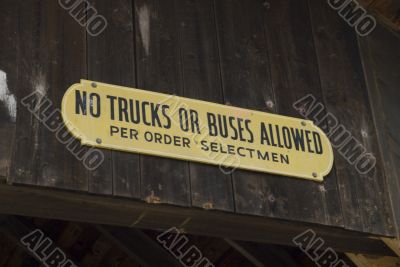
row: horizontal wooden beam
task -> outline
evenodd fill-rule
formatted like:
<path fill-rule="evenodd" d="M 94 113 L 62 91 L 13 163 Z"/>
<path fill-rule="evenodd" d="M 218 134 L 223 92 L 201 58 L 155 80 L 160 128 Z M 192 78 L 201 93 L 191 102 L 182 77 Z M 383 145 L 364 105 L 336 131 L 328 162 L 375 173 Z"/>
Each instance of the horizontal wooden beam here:
<path fill-rule="evenodd" d="M 386 256 L 379 257 L 375 256 L 371 256 L 367 255 L 359 254 L 346 253 L 346 256 L 358 267 L 396 267 L 400 266 L 400 258 L 396 257 Z"/>
<path fill-rule="evenodd" d="M 400 240 L 398 239 L 382 238 L 383 242 L 391 249 L 395 252 L 398 257 L 400 258 Z"/>
<path fill-rule="evenodd" d="M 43 188 L 9 185 L 1 184 L 0 189 L 0 213 L 63 220 L 132 227 L 156 230 L 163 230 L 174 226 L 186 233 L 232 239 L 234 240 L 251 241 L 292 246 L 292 238 L 308 229 L 312 229 L 331 247 L 339 252 L 348 252 L 391 256 L 395 255 L 380 239 L 372 238 L 365 234 L 343 229 L 312 224 L 273 219 L 263 217 L 239 215 L 223 212 L 146 203 L 129 199 L 91 195 L 83 193 L 61 191 Z"/>

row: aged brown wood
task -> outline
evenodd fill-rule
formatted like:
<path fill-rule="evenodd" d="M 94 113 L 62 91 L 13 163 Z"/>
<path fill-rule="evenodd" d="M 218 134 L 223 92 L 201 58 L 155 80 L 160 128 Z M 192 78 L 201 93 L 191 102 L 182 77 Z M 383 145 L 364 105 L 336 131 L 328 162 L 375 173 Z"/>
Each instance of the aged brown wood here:
<path fill-rule="evenodd" d="M 354 167 L 347 162 L 336 149 L 335 160 L 345 223 L 346 227 L 354 229 L 362 229 L 363 231 L 380 234 L 393 234 L 394 230 L 387 189 L 386 178 L 383 168 L 378 145 L 376 131 L 372 116 L 358 48 L 356 34 L 341 18 L 324 3 L 310 0 L 315 34 L 315 42 L 322 87 L 325 101 L 328 111 L 332 112 L 337 118 L 365 148 L 377 158 L 377 163 L 374 169 L 365 175 L 359 174 Z"/>
<path fill-rule="evenodd" d="M 41 112 L 48 114 L 60 107 L 61 100 L 65 90 L 72 84 L 85 75 L 85 50 L 84 29 L 55 2 L 51 1 L 38 1 L 20 2 L 20 14 L 16 14 L 20 19 L 19 41 L 19 65 L 18 100 L 34 92 L 39 93 L 41 97 L 36 98 L 36 104 L 45 103 L 48 99 L 52 104 L 51 108 L 41 108 L 37 115 Z M 24 107 L 19 104 L 18 112 L 16 147 L 11 177 L 14 181 L 68 189 L 87 190 L 87 180 L 85 176 L 86 172 L 82 164 L 56 139 L 55 134 L 49 131 Z"/>
<path fill-rule="evenodd" d="M 260 1 L 245 4 L 217 1 L 217 18 L 221 42 L 222 70 L 225 94 L 227 99 L 231 98 L 234 105 L 267 111 L 277 111 L 281 114 L 298 116 L 292 106 L 295 101 L 310 92 L 320 95 L 320 90 L 317 71 L 315 67 L 315 55 L 309 41 L 312 41 L 311 28 L 307 21 L 308 17 L 307 4 L 299 2 L 282 1 L 270 2 L 268 5 Z M 236 170 L 234 174 L 235 195 L 237 211 L 241 213 L 257 214 L 283 218 L 294 218 L 301 220 L 341 225 L 341 214 L 334 174 L 327 178 L 322 188 L 320 184 L 283 177 L 240 171 Z M 294 26 L 301 25 L 302 31 L 295 34 Z M 272 80 L 268 77 L 272 72 Z"/>
<path fill-rule="evenodd" d="M 181 49 L 182 71 L 184 87 L 183 92 L 184 96 L 197 99 L 219 103 L 223 103 L 223 94 L 221 86 L 220 70 L 219 65 L 219 54 L 217 40 L 214 12 L 214 0 L 188 0 L 176 6 L 177 12 L 176 21 Z M 191 200 L 192 206 L 210 209 L 215 209 L 233 211 L 234 209 L 231 174 L 225 174 L 217 167 L 202 164 L 190 163 Z M 202 127 L 206 126 L 205 121 L 204 123 Z"/>
<path fill-rule="evenodd" d="M 400 31 L 400 3 L 395 0 L 360 0 L 360 2 L 365 8 L 381 21 L 391 27 L 396 31 Z"/>
<path fill-rule="evenodd" d="M 294 102 L 310 93 L 317 97 L 321 97 L 321 90 L 314 47 L 312 43 L 313 39 L 307 2 L 302 1 L 283 0 L 285 1 L 271 1 L 265 16 L 265 23 L 267 32 L 268 48 L 270 55 L 271 75 L 277 106 L 277 110 L 279 114 L 297 117 L 302 117 L 293 107 Z M 342 214 L 336 184 L 336 178 L 334 170 L 325 178 L 322 184 L 308 181 L 285 178 L 277 181 L 278 185 L 273 194 L 276 201 L 281 201 L 281 211 L 277 210 L 277 217 L 294 217 L 299 220 L 303 220 L 328 224 L 342 225 Z"/>
<path fill-rule="evenodd" d="M 2 155 L 0 159 L 0 179 L 5 179 L 8 175 L 9 168 L 11 159 L 12 147 L 10 144 L 14 141 L 15 129 L 15 125 L 14 123 L 10 123 L 3 121 L 1 126 L 0 129 L 0 150 L 2 151 Z"/>
<path fill-rule="evenodd" d="M 11 145 L 14 139 L 15 129 L 15 119 L 9 109 L 13 107 L 13 101 L 16 97 L 16 91 L 18 67 L 16 63 L 18 55 L 16 49 L 12 49 L 18 41 L 18 19 L 15 14 L 18 10 L 18 5 L 13 1 L 2 1 L 0 4 L 0 17 L 2 18 L 0 21 L 0 40 L 3 40 L 0 43 L 0 71 L 1 79 L 7 79 L 0 81 L 7 83 L 1 85 L 0 92 L 0 152 L 0 178 L 3 179 L 7 176 L 10 165 L 12 149 Z M 16 113 L 16 104 L 14 110 Z"/>
<path fill-rule="evenodd" d="M 221 70 L 223 89 L 226 104 L 265 111 L 269 111 L 268 104 L 273 110 L 274 100 L 269 75 L 268 59 L 263 21 L 263 6 L 261 1 L 253 1 L 249 2 L 237 1 L 215 1 L 215 7 L 221 63 Z M 237 212 L 242 213 L 264 215 L 269 215 L 273 213 L 270 203 L 271 190 L 268 185 L 268 181 L 272 181 L 269 175 L 239 170 L 235 170 L 233 174 L 233 179 L 235 203 Z M 238 116 L 244 116 L 241 114 L 235 114 Z"/>
<path fill-rule="evenodd" d="M 46 189 L 0 185 L 0 213 L 56 219 L 122 226 L 161 230 L 176 227 L 187 233 L 210 236 L 229 238 L 235 240 L 253 241 L 293 246 L 292 238 L 310 227 L 334 249 L 339 252 L 343 251 L 359 253 L 394 256 L 394 254 L 381 240 L 370 238 L 370 234 L 366 234 L 315 224 L 310 224 L 279 220 L 256 216 L 237 215 L 225 212 L 186 208 L 167 205 L 155 205 L 124 199 L 105 197 Z M 90 245 L 91 235 L 90 230 L 84 230 L 83 234 Z"/>
<path fill-rule="evenodd" d="M 137 87 L 149 90 L 172 94 L 183 95 L 183 87 L 181 51 L 177 29 L 178 25 L 175 19 L 178 3 L 177 1 L 173 0 L 158 1 L 154 0 L 139 0 L 134 2 L 135 6 L 135 15 L 136 49 Z M 187 162 L 163 158 L 148 156 L 141 156 L 141 198 L 146 201 L 152 203 L 167 203 L 186 206 L 190 205 L 190 194 L 189 165 Z"/>
<path fill-rule="evenodd" d="M 381 153 L 388 181 L 388 190 L 390 194 L 392 207 L 394 215 L 394 221 L 396 225 L 396 235 L 399 236 L 400 218 L 400 196 L 398 192 L 400 191 L 400 172 L 398 166 L 400 166 L 400 140 L 399 136 L 400 128 L 400 120 L 398 116 L 400 110 L 398 102 L 400 98 L 400 93 L 398 89 L 400 82 L 399 72 L 400 66 L 400 52 L 399 50 L 400 40 L 399 36 L 385 30 L 380 24 L 369 37 L 359 39 L 365 74 L 367 78 L 367 85 L 369 90 L 369 94 L 376 125 L 378 132 L 378 136 L 381 149 Z"/>
<path fill-rule="evenodd" d="M 135 68 L 134 47 L 133 43 L 134 37 L 134 31 L 132 11 L 132 1 L 124 0 L 113 1 L 109 3 L 104 1 L 92 0 L 91 3 L 98 13 L 107 19 L 108 25 L 104 32 L 97 36 L 92 36 L 88 35 L 88 57 L 89 79 L 129 87 L 135 87 Z M 140 198 L 140 177 L 139 156 L 135 154 L 103 150 L 105 157 L 105 161 L 101 166 L 90 174 L 89 181 L 89 192 L 100 194 L 113 194 L 117 196 L 136 198 Z"/>
<path fill-rule="evenodd" d="M 52 102 L 53 106 L 48 112 L 56 109 L 60 109 L 62 97 L 69 86 L 77 81 L 86 74 L 86 68 L 85 35 L 84 30 L 66 11 L 61 8 L 57 2 L 51 1 L 41 1 L 39 17 L 41 21 L 36 30 L 39 32 L 38 55 L 37 61 L 38 67 L 37 73 L 33 74 L 32 79 L 36 79 L 36 83 L 33 84 L 35 90 L 42 88 L 45 96 Z M 60 143 L 56 138 L 54 133 L 47 130 L 42 122 L 39 127 L 39 134 L 36 146 L 38 146 L 36 166 L 38 178 L 38 185 L 56 187 L 66 189 L 83 190 L 87 190 L 87 184 L 86 171 L 83 165 L 67 150 L 65 145 Z M 77 144 L 78 148 L 81 146 Z"/>
<path fill-rule="evenodd" d="M 14 182 L 20 182 L 26 184 L 36 184 L 37 180 L 37 174 L 35 173 L 34 166 L 36 162 L 36 151 L 35 144 L 37 142 L 39 127 L 33 116 L 22 106 L 19 100 L 31 93 L 34 81 L 31 77 L 37 68 L 37 52 L 31 52 L 38 50 L 38 31 L 37 26 L 39 22 L 40 5 L 39 1 L 31 1 L 20 7 L 20 3 L 14 2 L 19 13 L 11 13 L 15 16 L 21 16 L 18 25 L 19 29 L 18 34 L 18 40 L 24 40 L 23 42 L 19 41 L 15 44 L 18 48 L 19 54 L 18 59 L 15 63 L 18 67 L 18 72 L 22 74 L 15 77 L 17 79 L 16 88 L 20 88 L 16 93 L 18 104 L 18 116 L 17 121 L 18 125 L 16 129 L 15 147 L 13 149 L 13 155 L 10 172 L 10 179 Z"/>
<path fill-rule="evenodd" d="M 379 38 L 368 42 L 370 68 L 365 69 L 371 96 L 367 92 L 355 33 L 325 2 L 284 0 L 257 1 L 163 0 L 120 0 L 109 3 L 92 0 L 99 14 L 104 15 L 109 23 L 108 28 L 98 37 L 88 36 L 84 28 L 54 1 L 15 1 L 5 0 L 0 4 L 2 17 L 0 21 L 0 70 L 6 71 L 10 92 L 16 96 L 18 104 L 17 125 L 9 178 L 16 184 L 43 186 L 139 199 L 152 203 L 165 203 L 193 208 L 214 209 L 237 213 L 238 217 L 248 214 L 304 222 L 311 222 L 385 235 L 393 235 L 392 204 L 396 214 L 400 214 L 396 192 L 399 183 L 396 179 L 399 154 L 396 123 L 388 126 L 393 119 L 378 113 L 398 114 L 392 101 L 399 95 L 393 91 L 381 96 L 398 82 L 396 76 L 386 71 L 386 58 L 378 52 L 383 50 Z M 83 166 L 19 101 L 34 91 L 43 92 L 58 109 L 65 90 L 72 84 L 86 77 L 101 81 L 201 99 L 258 110 L 300 117 L 292 106 L 293 102 L 310 92 L 326 105 L 368 150 L 379 157 L 376 171 L 370 175 L 361 176 L 336 153 L 336 168 L 320 183 L 279 176 L 236 170 L 233 175 L 223 175 L 217 167 L 147 156 L 106 151 L 107 157 L 102 167 L 90 175 Z M 5 112 L 4 101 L 0 101 L 0 176 L 4 176 L 9 164 L 12 124 Z M 133 215 L 114 218 L 101 218 L 107 222 L 152 227 L 158 226 L 156 220 L 165 220 L 165 224 L 185 227 L 190 216 L 166 217 L 157 215 L 145 222 L 139 220 L 141 213 L 137 210 Z M 210 224 L 205 215 L 193 226 L 192 231 L 210 231 L 214 234 L 231 234 L 221 224 L 217 233 L 199 224 Z M 386 129 L 380 135 L 382 152 L 379 150 L 375 129 Z M 63 214 L 83 218 L 92 214 L 90 210 L 84 210 L 90 214 Z M 374 106 L 375 122 L 380 127 L 375 127 L 371 111 L 371 102 Z M 387 197 L 391 190 L 392 205 Z M 273 233 L 276 239 L 283 233 Z M 80 149 L 79 142 L 75 141 L 76 149 Z M 14 50 L 6 50 L 10 46 L 16 46 Z M 385 37 L 385 42 L 394 42 Z"/>

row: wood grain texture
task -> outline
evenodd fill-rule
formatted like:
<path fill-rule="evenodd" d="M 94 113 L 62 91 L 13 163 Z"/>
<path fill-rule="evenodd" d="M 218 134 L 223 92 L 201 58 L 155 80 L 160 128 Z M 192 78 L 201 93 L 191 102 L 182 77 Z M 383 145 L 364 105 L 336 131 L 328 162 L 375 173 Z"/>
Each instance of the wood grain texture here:
<path fill-rule="evenodd" d="M 394 256 L 394 253 L 378 238 L 371 238 L 371 234 L 347 230 L 336 227 L 331 227 L 318 224 L 309 224 L 286 220 L 279 220 L 258 216 L 248 216 L 219 211 L 212 212 L 199 209 L 180 207 L 169 205 L 154 205 L 122 198 L 114 198 L 84 194 L 79 194 L 57 190 L 5 185 L 0 185 L 0 213 L 52 219 L 84 222 L 158 230 L 165 230 L 172 227 L 176 227 L 190 234 L 229 238 L 235 240 L 239 240 L 288 245 L 293 245 L 293 237 L 311 228 L 329 244 L 335 251 L 342 252 L 342 251 L 359 253 Z M 88 236 L 83 239 L 92 240 L 89 230 L 83 230 L 82 235 Z"/>
<path fill-rule="evenodd" d="M 12 181 L 76 190 L 87 190 L 87 181 L 85 169 L 81 163 L 56 139 L 56 135 L 48 130 L 43 124 L 20 103 L 23 98 L 33 93 L 39 93 L 35 99 L 37 107 L 44 103 L 51 103 L 49 109 L 47 104 L 37 111 L 35 115 L 43 118 L 60 107 L 61 100 L 65 90 L 72 84 L 79 80 L 85 73 L 86 66 L 84 30 L 54 1 L 29 1 L 27 2 L 19 2 L 19 37 L 18 48 L 19 54 L 18 63 L 18 109 L 16 146 L 14 151 L 13 166 L 11 173 Z"/>
<path fill-rule="evenodd" d="M 18 48 L 18 58 L 15 63 L 18 67 L 18 73 L 22 73 L 14 79 L 18 79 L 16 88 L 19 88 L 16 95 L 18 106 L 17 122 L 15 144 L 13 148 L 13 154 L 10 172 L 10 178 L 11 182 L 29 184 L 36 184 L 37 180 L 37 175 L 34 164 L 37 157 L 37 146 L 34 144 L 38 142 L 39 128 L 38 123 L 30 113 L 21 104 L 19 100 L 32 93 L 33 83 L 32 76 L 38 64 L 37 57 L 37 51 L 39 47 L 38 40 L 39 39 L 37 25 L 39 24 L 40 8 L 40 1 L 30 1 L 21 6 L 19 2 L 15 2 L 18 6 L 18 16 L 20 17 L 18 25 L 18 42 L 15 44 Z"/>
<path fill-rule="evenodd" d="M 89 79 L 97 81 L 130 87 L 135 87 L 135 78 L 134 32 L 132 5 L 131 1 L 125 0 L 120 0 L 109 2 L 97 0 L 92 0 L 91 3 L 98 13 L 106 18 L 108 25 L 105 31 L 96 36 L 92 36 L 88 35 L 88 67 Z M 89 181 L 89 192 L 100 194 L 113 194 L 116 196 L 136 198 L 140 198 L 140 175 L 139 156 L 136 154 L 113 151 L 102 150 L 105 156 L 105 160 L 101 166 L 90 174 Z"/>
<path fill-rule="evenodd" d="M 18 20 L 15 15 L 18 11 L 18 5 L 13 1 L 2 1 L 0 4 L 0 17 L 2 18 L 0 21 L 0 43 L 0 70 L 4 84 L 1 85 L 0 108 L 0 179 L 5 179 L 8 175 L 11 162 L 12 144 L 14 140 L 15 130 L 15 121 L 10 110 L 12 102 L 15 98 L 18 75 L 18 65 L 16 64 L 18 56 L 17 49 L 12 48 L 18 41 Z"/>
<path fill-rule="evenodd" d="M 154 91 L 171 94 L 183 95 L 183 81 L 182 72 L 181 49 L 179 42 L 178 25 L 175 19 L 178 3 L 177 1 L 173 0 L 158 1 L 154 0 L 139 0 L 135 2 L 136 48 L 137 86 L 144 89 Z M 141 198 L 146 201 L 152 203 L 167 203 L 186 206 L 190 205 L 190 193 L 189 166 L 188 162 L 150 156 L 141 156 Z"/>
<path fill-rule="evenodd" d="M 362 60 L 364 64 L 364 71 L 367 78 L 367 84 L 369 92 L 369 96 L 376 125 L 383 163 L 385 169 L 394 217 L 394 221 L 396 225 L 396 235 L 399 236 L 400 220 L 400 197 L 398 193 L 400 189 L 400 138 L 398 133 L 400 132 L 400 120 L 397 115 L 400 111 L 398 103 L 400 96 L 398 85 L 400 82 L 400 77 L 398 73 L 400 66 L 400 52 L 398 48 L 400 44 L 400 38 L 387 30 L 383 26 L 378 25 L 374 32 L 366 38 L 359 38 Z"/>
<path fill-rule="evenodd" d="M 391 205 L 388 187 L 397 189 L 399 171 L 394 167 L 400 162 L 397 133 L 396 101 L 397 65 L 391 62 L 391 71 L 387 71 L 386 61 L 397 52 L 390 53 L 385 50 L 396 50 L 397 45 L 383 28 L 366 40 L 370 67 L 363 71 L 355 32 L 324 2 L 285 0 L 255 1 L 223 0 L 117 0 L 109 3 L 99 0 L 91 0 L 97 11 L 107 19 L 109 25 L 105 32 L 96 37 L 89 36 L 83 27 L 53 0 L 5 1 L 0 3 L 2 17 L 0 28 L 0 69 L 7 73 L 7 82 L 11 93 L 15 95 L 18 103 L 14 151 L 8 151 L 13 125 L 5 111 L 4 101 L 0 101 L 0 176 L 4 176 L 11 159 L 10 178 L 14 183 L 80 191 L 103 195 L 138 199 L 151 203 L 163 203 L 193 208 L 215 209 L 230 212 L 236 216 L 254 215 L 303 223 L 309 222 L 386 235 L 394 234 L 392 207 L 400 214 L 396 191 L 391 191 Z M 368 175 L 360 175 L 337 152 L 335 169 L 320 183 L 281 176 L 238 170 L 231 175 L 224 175 L 217 167 L 151 156 L 105 151 L 106 159 L 100 169 L 89 174 L 84 167 L 19 101 L 32 92 L 42 92 L 58 109 L 65 90 L 82 78 L 122 85 L 296 117 L 301 116 L 291 105 L 309 92 L 325 104 L 367 149 L 379 158 L 375 171 Z M 126 225 L 135 224 L 136 215 L 119 218 Z M 166 219 L 170 225 L 187 223 L 173 216 Z M 153 220 L 165 220 L 160 214 L 145 222 L 150 226 L 158 225 Z M 206 231 L 197 224 L 192 230 Z M 202 218 L 200 223 L 207 224 L 209 218 Z M 377 128 L 385 130 L 377 135 Z M 236 117 L 247 116 L 237 112 Z M 114 218 L 108 218 L 109 222 L 115 223 Z M 370 89 L 368 94 L 365 77 Z M 224 233 L 224 226 L 218 228 Z M 80 212 L 77 217 L 84 217 Z M 112 254 L 111 250 L 103 253 Z"/>
<path fill-rule="evenodd" d="M 310 93 L 321 100 L 321 89 L 314 46 L 309 12 L 307 3 L 303 1 L 282 0 L 284 1 L 271 1 L 265 16 L 265 22 L 268 39 L 268 48 L 271 60 L 271 76 L 277 104 L 277 110 L 279 114 L 296 117 L 302 117 L 294 108 L 293 103 Z M 274 197 L 278 200 L 282 198 L 284 205 L 283 213 L 280 217 L 288 215 L 295 219 L 337 225 L 342 225 L 342 216 L 339 197 L 336 185 L 336 177 L 334 168 L 329 175 L 325 177 L 323 183 L 318 183 L 302 180 L 285 178 L 280 180 Z"/>
<path fill-rule="evenodd" d="M 316 60 L 312 44 L 312 36 L 307 7 L 305 3 L 285 1 L 271 1 L 268 5 L 261 1 L 254 1 L 246 4 L 217 1 L 217 20 L 219 29 L 222 66 L 222 74 L 226 99 L 232 99 L 233 105 L 272 112 L 278 112 L 283 115 L 298 116 L 292 106 L 296 100 L 311 92 L 317 95 L 321 95 L 318 77 L 318 72 L 315 66 Z M 242 213 L 262 215 L 280 218 L 295 218 L 296 220 L 341 225 L 341 213 L 334 174 L 325 179 L 325 184 L 321 185 L 313 182 L 283 177 L 235 170 L 234 177 L 235 199 L 237 212 Z M 303 32 L 296 32 L 295 28 L 300 24 Z"/>
<path fill-rule="evenodd" d="M 215 1 L 215 7 L 221 63 L 221 71 L 223 88 L 225 99 L 225 104 L 263 111 L 270 111 L 268 105 L 273 108 L 274 98 L 270 81 L 267 48 L 263 23 L 263 13 L 264 7 L 261 1 L 252 1 L 244 3 L 243 1 Z M 251 172 L 236 169 L 233 174 L 233 182 L 236 211 L 240 213 L 263 215 L 272 215 L 270 182 L 272 181 L 271 175 Z M 232 114 L 241 117 L 246 116 L 246 114 Z"/>
<path fill-rule="evenodd" d="M 18 41 L 18 5 L 13 1 L 2 1 L 0 4 L 0 17 L 2 18 L 0 21 L 0 41 L 0 68 L 2 83 L 0 90 L 1 91 L 0 102 L 0 178 L 2 179 L 7 178 L 10 166 L 12 149 L 12 144 L 14 140 L 15 130 L 15 119 L 10 110 L 13 100 L 16 100 L 18 73 L 18 65 L 16 64 L 18 56 L 17 50 L 13 48 Z M 15 108 L 16 113 L 16 105 Z"/>
<path fill-rule="evenodd" d="M 86 50 L 85 29 L 78 24 L 68 13 L 68 12 L 59 6 L 58 2 L 49 0 L 45 1 L 41 1 L 41 21 L 37 29 L 39 33 L 38 63 L 40 67 L 33 78 L 36 79 L 34 86 L 35 90 L 44 90 L 45 97 L 49 99 L 53 106 L 49 109 L 48 113 L 56 109 L 61 109 L 61 101 L 65 92 L 70 86 L 86 76 Z M 55 187 L 67 189 L 86 191 L 88 186 L 87 177 L 87 172 L 82 161 L 80 161 L 67 149 L 66 145 L 59 142 L 56 138 L 55 133 L 50 131 L 41 122 L 40 129 L 40 136 L 38 140 L 39 151 L 36 165 L 38 169 L 38 185 Z M 77 144 L 77 148 L 85 151 L 84 147 Z"/>
<path fill-rule="evenodd" d="M 221 84 L 219 61 L 219 56 L 214 11 L 214 0 L 186 0 L 176 6 L 177 9 L 176 20 L 180 37 L 181 54 L 184 89 L 183 95 L 186 97 L 219 103 L 223 103 L 223 94 Z M 204 164 L 190 163 L 191 200 L 192 206 L 197 207 L 230 211 L 234 210 L 232 186 L 232 179 L 230 174 L 224 174 L 218 166 L 212 166 Z M 207 122 L 203 122 L 200 128 L 205 127 Z"/>
<path fill-rule="evenodd" d="M 382 234 L 393 234 L 394 231 L 385 174 L 380 156 L 375 125 L 373 119 L 361 62 L 356 35 L 339 16 L 323 3 L 311 0 L 310 4 L 315 34 L 315 43 L 322 86 L 324 97 L 328 111 L 332 112 L 351 134 L 371 153 L 377 158 L 377 163 L 374 169 L 364 175 L 360 174 L 347 160 L 336 151 L 335 158 L 335 163 L 340 191 L 345 226 L 352 229 L 361 229 L 367 232 Z"/>
<path fill-rule="evenodd" d="M 360 0 L 360 3 L 364 6 L 366 10 L 372 14 L 381 21 L 398 32 L 400 31 L 400 2 L 395 0 Z"/>

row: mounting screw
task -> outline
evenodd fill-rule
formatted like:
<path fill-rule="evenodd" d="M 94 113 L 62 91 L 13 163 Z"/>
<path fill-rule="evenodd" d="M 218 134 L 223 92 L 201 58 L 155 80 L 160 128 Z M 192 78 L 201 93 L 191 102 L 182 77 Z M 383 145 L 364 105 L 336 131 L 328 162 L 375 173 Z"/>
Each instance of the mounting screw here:
<path fill-rule="evenodd" d="M 306 122 L 304 121 L 302 121 L 301 124 L 302 126 L 306 126 Z"/>
<path fill-rule="evenodd" d="M 317 176 L 318 176 L 316 172 L 313 172 L 312 175 L 315 179 Z"/>
<path fill-rule="evenodd" d="M 101 144 L 102 143 L 102 139 L 98 138 L 97 137 L 96 142 L 97 144 Z"/>
<path fill-rule="evenodd" d="M 95 88 L 97 87 L 97 84 L 94 82 L 92 82 L 91 85 L 94 89 Z"/>
<path fill-rule="evenodd" d="M 269 100 L 265 102 L 267 103 L 266 104 L 269 109 L 271 109 L 275 106 L 274 105 L 273 101 Z"/>

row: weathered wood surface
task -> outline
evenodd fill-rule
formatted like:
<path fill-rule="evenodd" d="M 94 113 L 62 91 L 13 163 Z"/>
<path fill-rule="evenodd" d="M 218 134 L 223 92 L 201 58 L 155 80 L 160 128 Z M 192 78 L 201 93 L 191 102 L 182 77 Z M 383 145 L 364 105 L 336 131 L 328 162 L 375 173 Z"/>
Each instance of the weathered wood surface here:
<path fill-rule="evenodd" d="M 132 17 L 132 5 L 131 1 L 123 0 L 108 2 L 97 0 L 89 1 L 99 13 L 108 18 L 108 27 L 100 36 L 87 36 L 88 40 L 88 69 L 89 79 L 107 83 L 116 84 L 129 87 L 135 87 L 136 78 L 135 73 L 135 60 L 134 49 L 132 42 L 134 39 L 134 29 Z M 99 168 L 91 173 L 89 177 L 89 192 L 99 194 L 104 194 L 136 198 L 140 198 L 140 175 L 139 156 L 122 152 L 101 150 L 105 156 L 105 161 Z"/>
<path fill-rule="evenodd" d="M 400 116 L 400 107 L 399 103 L 400 97 L 400 93 L 399 89 L 400 79 L 399 73 L 400 67 L 400 35 L 394 35 L 389 32 L 383 27 L 379 26 L 371 35 L 364 39 L 359 40 L 363 57 L 364 68 L 366 73 L 370 99 L 378 132 L 379 143 L 381 147 L 382 159 L 388 179 L 389 192 L 395 221 L 397 227 L 396 232 L 399 237 L 400 217 L 400 168 Z"/>
<path fill-rule="evenodd" d="M 3 17 L 0 21 L 0 40 L 2 40 L 0 43 L 0 94 L 0 179 L 4 179 L 6 177 L 9 170 L 12 148 L 12 143 L 14 139 L 16 114 L 16 91 L 18 75 L 18 66 L 16 63 L 18 55 L 16 50 L 12 48 L 18 41 L 18 36 L 17 32 L 18 26 L 18 19 L 15 15 L 19 6 L 12 1 L 2 1 L 0 4 L 0 17 Z"/>
<path fill-rule="evenodd" d="M 378 18 L 384 23 L 391 27 L 398 32 L 400 31 L 400 2 L 395 0 L 360 0 L 360 3 L 364 6 L 367 11 L 371 13 Z"/>
<path fill-rule="evenodd" d="M 186 233 L 198 235 L 211 236 L 238 240 L 294 246 L 292 238 L 310 228 L 337 252 L 348 252 L 394 256 L 395 254 L 378 238 L 371 237 L 370 233 L 364 233 L 316 224 L 302 224 L 295 221 L 279 220 L 258 216 L 247 216 L 218 211 L 211 211 L 167 205 L 155 205 L 123 198 L 106 198 L 101 196 L 75 193 L 51 189 L 45 189 L 21 186 L 0 185 L 0 213 L 52 219 L 131 227 L 147 229 L 166 230 L 174 226 Z M 92 237 L 91 232 L 84 229 L 82 233 L 89 241 Z"/>
<path fill-rule="evenodd" d="M 322 2 L 311 0 L 311 7 L 315 36 L 315 45 L 318 58 L 318 63 L 322 88 L 327 111 L 332 112 L 343 126 L 371 153 L 378 158 L 375 168 L 365 175 L 360 174 L 340 153 L 343 146 L 335 150 L 335 164 L 338 179 L 337 183 L 340 190 L 340 200 L 342 204 L 343 218 L 346 226 L 353 229 L 362 229 L 367 232 L 390 233 L 394 231 L 391 214 L 384 169 L 379 156 L 379 148 L 367 90 L 358 47 L 356 33 L 332 10 Z"/>
<path fill-rule="evenodd" d="M 20 2 L 18 11 L 13 14 L 19 18 L 18 42 L 14 44 L 18 50 L 18 74 L 17 95 L 18 109 L 17 126 L 11 176 L 15 182 L 78 190 L 87 190 L 86 170 L 72 155 L 63 144 L 56 139 L 56 135 L 48 130 L 36 117 L 44 117 L 40 114 L 50 114 L 60 107 L 62 97 L 66 89 L 73 83 L 86 75 L 85 35 L 84 30 L 80 25 L 53 1 L 33 1 Z M 22 105 L 21 100 L 35 92 L 34 99 L 39 109 L 34 113 L 30 113 L 27 108 Z"/>
<path fill-rule="evenodd" d="M 238 0 L 119 0 L 109 3 L 99 0 L 89 1 L 107 20 L 109 26 L 98 36 L 92 36 L 55 1 L 2 1 L 0 12 L 5 19 L 0 20 L 0 69 L 6 71 L 9 89 L 16 97 L 18 108 L 15 138 L 0 139 L 0 176 L 5 176 L 5 170 L 10 168 L 9 181 L 14 183 L 52 187 L 96 194 L 137 199 L 151 203 L 163 203 L 189 207 L 203 208 L 334 226 L 372 233 L 390 235 L 395 234 L 388 185 L 393 185 L 393 177 L 383 169 L 399 165 L 386 165 L 379 156 L 378 163 L 372 174 L 359 175 L 352 166 L 337 153 L 334 168 L 322 183 L 266 174 L 237 170 L 232 174 L 224 174 L 216 167 L 195 163 L 127 153 L 104 151 L 105 161 L 96 171 L 88 171 L 27 109 L 21 105 L 21 99 L 33 92 L 40 92 L 59 109 L 63 93 L 70 85 L 84 78 L 242 107 L 297 117 L 302 117 L 292 106 L 295 101 L 310 93 L 325 105 L 356 138 L 374 155 L 380 155 L 376 129 L 373 119 L 365 78 L 356 35 L 326 3 L 313 0 L 254 0 L 245 2 Z M 0 137 L 7 135 L 14 126 L 3 116 L 4 104 L 0 100 Z M 7 46 L 17 47 L 16 51 L 4 52 Z"/>
<path fill-rule="evenodd" d="M 276 108 L 278 113 L 290 116 L 299 117 L 298 111 L 293 108 L 293 103 L 308 94 L 312 94 L 317 98 L 322 98 L 321 86 L 319 82 L 318 66 L 314 48 L 312 30 L 307 1 L 283 0 L 285 1 L 272 1 L 267 13 L 265 22 L 268 35 L 268 48 L 270 53 L 272 85 L 274 89 L 276 101 Z M 277 200 L 283 200 L 281 213 L 299 218 L 306 216 L 312 222 L 342 226 L 342 215 L 336 184 L 336 176 L 334 170 L 325 178 L 323 183 L 304 183 L 300 180 L 294 181 L 287 179 L 283 182 L 283 186 L 279 185 L 280 181 L 276 179 L 276 190 L 281 197 L 273 196 Z M 303 29 L 298 32 L 298 28 Z M 309 203 L 304 205 L 301 203 Z"/>
<path fill-rule="evenodd" d="M 181 52 L 179 27 L 176 17 L 178 10 L 178 2 L 173 0 L 159 1 L 153 0 L 149 1 L 145 0 L 135 1 L 135 26 L 136 32 L 135 45 L 137 53 L 136 57 L 137 77 L 137 87 L 148 90 L 152 90 L 158 87 L 157 91 L 172 94 L 183 95 L 184 91 L 182 68 Z M 156 203 L 160 202 L 187 206 L 190 205 L 190 189 L 189 166 L 187 162 L 170 159 L 147 156 L 141 156 L 141 198 L 147 202 Z"/>
<path fill-rule="evenodd" d="M 177 10 L 176 21 L 178 26 L 177 30 L 180 34 L 182 65 L 182 71 L 184 86 L 183 96 L 218 103 L 224 103 L 224 94 L 222 90 L 220 71 L 220 65 L 216 26 L 214 1 L 210 0 L 204 1 L 185 1 L 177 6 Z M 209 209 L 216 209 L 230 211 L 234 211 L 234 199 L 233 194 L 231 173 L 224 174 L 218 167 L 195 163 L 190 163 L 191 202 L 194 207 L 199 207 Z"/>

